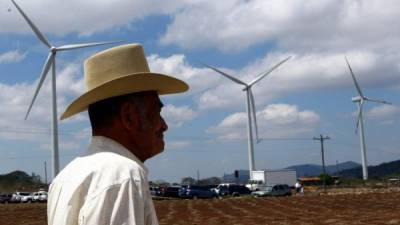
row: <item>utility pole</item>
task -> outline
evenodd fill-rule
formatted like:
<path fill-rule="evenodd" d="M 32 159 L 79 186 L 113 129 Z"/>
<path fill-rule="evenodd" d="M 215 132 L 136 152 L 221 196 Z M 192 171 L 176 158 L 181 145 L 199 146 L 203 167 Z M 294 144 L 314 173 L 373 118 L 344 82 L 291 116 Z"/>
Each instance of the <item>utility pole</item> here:
<path fill-rule="evenodd" d="M 340 176 L 340 173 L 338 160 L 336 160 L 336 166 L 337 172 L 337 176 Z"/>
<path fill-rule="evenodd" d="M 200 174 L 199 170 L 197 170 L 197 185 L 199 185 L 199 182 Z"/>
<path fill-rule="evenodd" d="M 47 181 L 47 168 L 46 161 L 44 161 L 44 166 L 45 180 L 45 184 L 47 185 L 48 184 Z"/>
<path fill-rule="evenodd" d="M 321 153 L 322 159 L 323 175 L 323 186 L 325 193 L 326 191 L 326 170 L 325 166 L 324 151 L 324 140 L 327 140 L 331 138 L 327 136 L 324 137 L 321 133 L 320 137 L 314 137 L 313 140 L 316 140 L 320 141 L 321 145 Z"/>

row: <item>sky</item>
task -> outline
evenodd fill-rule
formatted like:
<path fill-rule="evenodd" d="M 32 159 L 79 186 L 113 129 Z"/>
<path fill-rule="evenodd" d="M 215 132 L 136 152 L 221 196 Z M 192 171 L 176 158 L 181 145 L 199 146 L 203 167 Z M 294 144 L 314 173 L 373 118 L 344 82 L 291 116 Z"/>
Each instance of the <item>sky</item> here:
<path fill-rule="evenodd" d="M 359 134 L 355 133 L 357 106 L 350 98 L 358 95 L 345 61 L 347 57 L 365 96 L 393 102 L 389 105 L 366 102 L 364 109 L 364 120 L 368 164 L 373 165 L 400 159 L 400 30 L 397 25 L 400 18 L 400 4 L 395 0 L 311 0 L 307 1 L 249 0 L 214 1 L 204 0 L 89 0 L 85 1 L 39 0 L 29 1 L 15 0 L 54 47 L 65 44 L 123 40 L 127 43 L 139 43 L 143 45 L 151 71 L 168 74 L 183 80 L 190 85 L 190 90 L 183 94 L 175 94 L 161 97 L 164 104 L 162 114 L 170 128 L 165 135 L 166 146 L 163 153 L 145 162 L 150 171 L 150 179 L 178 182 L 184 177 L 196 177 L 199 170 L 200 178 L 220 176 L 238 169 L 248 169 L 246 114 L 245 94 L 241 86 L 205 67 L 202 63 L 211 65 L 245 82 L 249 82 L 288 56 L 292 58 L 253 86 L 259 134 L 262 139 L 254 148 L 256 169 L 278 169 L 300 164 L 321 164 L 320 143 L 312 138 L 321 134 L 331 137 L 325 143 L 325 160 L 328 165 L 348 161 L 361 162 Z M 10 1 L 0 0 L 0 174 L 20 170 L 44 176 L 44 162 L 51 178 L 51 102 L 50 75 L 46 80 L 27 120 L 24 119 L 49 50 L 37 38 Z M 73 99 L 84 93 L 83 62 L 88 56 L 112 46 L 103 46 L 57 53 L 57 96 L 59 117 Z M 91 132 L 87 112 L 59 122 L 61 168 L 85 151 L 90 141 Z"/>

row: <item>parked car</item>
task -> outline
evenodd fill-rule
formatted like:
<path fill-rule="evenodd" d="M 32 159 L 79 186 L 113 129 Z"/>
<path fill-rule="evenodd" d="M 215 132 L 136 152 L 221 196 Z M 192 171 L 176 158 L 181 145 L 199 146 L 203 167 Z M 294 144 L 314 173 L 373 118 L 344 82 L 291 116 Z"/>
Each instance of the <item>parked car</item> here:
<path fill-rule="evenodd" d="M 14 192 L 12 195 L 10 203 L 11 202 L 31 202 L 32 200 L 32 198 L 31 193 L 27 192 Z"/>
<path fill-rule="evenodd" d="M 214 191 L 219 195 L 220 195 L 219 191 L 222 189 L 224 189 L 231 185 L 237 185 L 234 183 L 222 183 L 218 185 L 217 184 L 217 188 L 216 186 L 213 190 Z"/>
<path fill-rule="evenodd" d="M 153 196 L 159 196 L 163 193 L 161 193 L 161 189 L 158 187 L 150 187 L 150 194 Z"/>
<path fill-rule="evenodd" d="M 179 191 L 181 188 L 181 186 L 171 186 L 164 188 L 163 195 L 165 197 L 171 197 L 178 198 L 179 196 Z"/>
<path fill-rule="evenodd" d="M 40 201 L 43 202 L 47 202 L 48 198 L 48 193 L 46 192 L 47 193 L 42 193 L 39 198 Z"/>
<path fill-rule="evenodd" d="M 179 196 L 182 198 L 191 198 L 195 199 L 200 198 L 216 198 L 218 197 L 217 193 L 211 190 L 210 187 L 206 186 L 197 186 L 190 185 L 182 187 L 179 191 Z"/>
<path fill-rule="evenodd" d="M 40 191 L 32 193 L 32 202 L 47 202 L 47 198 L 48 196 L 47 192 L 43 191 Z"/>
<path fill-rule="evenodd" d="M 19 194 L 21 197 L 21 203 L 28 203 L 32 202 L 32 197 L 31 193 L 27 192 L 20 192 Z"/>
<path fill-rule="evenodd" d="M 229 185 L 225 185 L 219 186 L 217 187 L 218 193 L 221 196 L 235 196 L 246 195 L 251 193 L 250 189 L 243 185 L 231 184 Z"/>
<path fill-rule="evenodd" d="M 0 203 L 7 203 L 11 202 L 12 194 L 10 193 L 1 193 L 0 196 Z"/>
<path fill-rule="evenodd" d="M 267 196 L 289 196 L 292 194 L 289 186 L 285 184 L 278 184 L 276 185 L 264 186 L 260 186 L 258 191 L 255 191 L 251 193 L 252 195 L 256 197 Z"/>

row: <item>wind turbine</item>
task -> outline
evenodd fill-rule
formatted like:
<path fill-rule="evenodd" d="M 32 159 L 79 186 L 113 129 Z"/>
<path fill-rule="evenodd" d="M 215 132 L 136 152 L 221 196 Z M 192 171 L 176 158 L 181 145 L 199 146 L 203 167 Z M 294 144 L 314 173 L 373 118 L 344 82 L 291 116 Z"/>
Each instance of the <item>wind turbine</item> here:
<path fill-rule="evenodd" d="M 248 150 L 249 164 L 250 178 L 252 181 L 252 173 L 255 169 L 254 154 L 254 149 L 252 129 L 251 118 L 253 118 L 253 123 L 254 123 L 256 139 L 257 143 L 259 143 L 258 130 L 254 100 L 253 94 L 251 89 L 253 85 L 258 82 L 282 64 L 291 58 L 291 55 L 285 59 L 274 66 L 268 70 L 258 75 L 252 82 L 246 83 L 216 68 L 209 65 L 203 63 L 203 65 L 226 77 L 234 82 L 244 86 L 243 91 L 246 91 L 246 102 L 248 118 L 247 124 L 248 138 Z"/>
<path fill-rule="evenodd" d="M 52 153 L 53 159 L 52 166 L 53 174 L 53 178 L 58 174 L 59 170 L 59 164 L 58 141 L 58 135 L 57 112 L 56 85 L 56 55 L 58 51 L 63 51 L 94 46 L 116 43 L 118 42 L 100 42 L 80 44 L 73 44 L 65 45 L 58 47 L 52 46 L 46 38 L 39 30 L 18 5 L 14 0 L 11 0 L 14 5 L 24 18 L 36 35 L 41 42 L 48 47 L 50 51 L 47 58 L 42 70 L 39 82 L 37 86 L 33 97 L 26 114 L 25 119 L 26 120 L 34 103 L 40 89 L 51 67 L 52 71 L 52 142 L 53 148 Z"/>
<path fill-rule="evenodd" d="M 362 162 L 363 180 L 367 180 L 368 178 L 368 168 L 366 152 L 366 147 L 364 134 L 363 117 L 363 107 L 364 101 L 368 101 L 385 104 L 390 104 L 392 103 L 386 101 L 373 99 L 366 97 L 365 96 L 362 92 L 360 87 L 356 80 L 355 76 L 349 63 L 346 57 L 345 58 L 346 62 L 348 66 L 353 80 L 357 91 L 359 95 L 359 96 L 354 97 L 353 96 L 352 101 L 357 103 L 358 105 L 358 114 L 356 128 L 356 133 L 358 128 L 360 131 L 360 136 L 361 156 Z"/>

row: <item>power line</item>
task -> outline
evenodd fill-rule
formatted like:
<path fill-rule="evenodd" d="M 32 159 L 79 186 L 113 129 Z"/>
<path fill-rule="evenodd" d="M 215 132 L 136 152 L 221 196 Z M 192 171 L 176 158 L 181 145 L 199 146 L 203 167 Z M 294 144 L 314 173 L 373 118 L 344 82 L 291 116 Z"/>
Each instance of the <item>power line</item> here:
<path fill-rule="evenodd" d="M 281 141 L 291 140 L 298 141 L 296 140 L 303 141 L 311 141 L 314 139 L 308 138 L 302 138 L 297 137 L 293 138 L 260 138 L 260 140 L 267 140 L 265 141 L 271 140 L 275 140 L 280 141 L 283 140 Z"/>
<path fill-rule="evenodd" d="M 6 157 L 2 157 L 1 156 L 0 161 L 8 160 L 23 159 L 33 159 L 37 158 L 38 159 L 49 158 L 53 155 L 48 154 L 50 155 L 42 155 L 26 156 L 16 156 Z M 60 155 L 60 157 L 67 157 L 76 156 L 79 154 L 62 154 L 64 155 Z"/>
<path fill-rule="evenodd" d="M 51 134 L 51 130 L 49 129 L 42 129 L 22 128 L 0 128 L 0 133 L 6 133 L 25 134 L 32 134 L 37 135 L 35 134 L 42 135 L 49 135 Z M 90 131 L 86 132 L 69 130 L 70 131 L 66 130 L 59 132 L 60 135 L 66 135 L 85 136 L 86 134 L 90 134 Z"/>
<path fill-rule="evenodd" d="M 6 128 L 0 128 L 0 133 L 6 133 L 27 134 L 42 134 L 44 135 L 51 134 L 51 130 L 49 129 L 42 129 L 20 128 L 12 128 L 14 129 Z M 219 139 L 207 137 L 195 136 L 172 136 L 169 138 L 178 139 L 203 140 L 218 141 L 247 141 L 247 139 L 237 138 L 223 139 Z M 309 141 L 313 139 L 300 137 L 295 137 L 293 138 L 259 138 L 259 140 L 264 141 L 296 141 L 300 140 L 305 141 Z M 61 135 L 69 135 L 82 136 L 89 135 L 90 131 L 86 132 L 69 130 L 70 131 L 66 130 L 58 132 Z"/>

